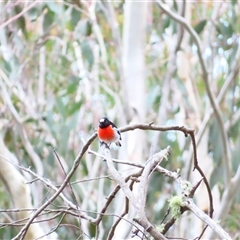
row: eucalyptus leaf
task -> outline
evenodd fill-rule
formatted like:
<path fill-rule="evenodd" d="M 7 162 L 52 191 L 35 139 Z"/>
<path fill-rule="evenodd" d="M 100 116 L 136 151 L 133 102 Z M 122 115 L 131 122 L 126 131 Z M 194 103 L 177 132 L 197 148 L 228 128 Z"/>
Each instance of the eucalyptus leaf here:
<path fill-rule="evenodd" d="M 202 20 L 195 25 L 194 28 L 197 33 L 200 34 L 203 30 L 207 23 L 207 21 L 208 20 L 204 19 Z"/>

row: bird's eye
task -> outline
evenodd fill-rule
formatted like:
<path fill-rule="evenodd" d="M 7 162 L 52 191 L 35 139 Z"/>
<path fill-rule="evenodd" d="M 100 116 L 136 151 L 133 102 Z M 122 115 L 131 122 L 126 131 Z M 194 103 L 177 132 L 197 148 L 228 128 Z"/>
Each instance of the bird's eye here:
<path fill-rule="evenodd" d="M 103 123 L 104 121 L 103 117 L 102 119 L 99 120 L 100 123 Z"/>

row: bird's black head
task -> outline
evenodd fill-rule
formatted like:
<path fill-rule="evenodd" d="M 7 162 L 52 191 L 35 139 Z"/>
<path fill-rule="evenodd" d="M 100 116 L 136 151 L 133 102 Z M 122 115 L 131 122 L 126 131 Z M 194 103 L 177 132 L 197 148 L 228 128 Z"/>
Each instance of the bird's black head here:
<path fill-rule="evenodd" d="M 103 117 L 99 119 L 99 126 L 100 128 L 104 128 L 108 127 L 111 123 L 106 117 Z"/>

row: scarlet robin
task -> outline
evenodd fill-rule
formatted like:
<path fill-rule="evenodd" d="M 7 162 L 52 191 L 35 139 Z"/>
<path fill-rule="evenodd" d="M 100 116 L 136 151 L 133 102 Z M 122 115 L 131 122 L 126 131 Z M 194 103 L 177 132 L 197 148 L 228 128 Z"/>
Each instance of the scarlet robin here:
<path fill-rule="evenodd" d="M 101 146 L 104 142 L 107 146 L 110 146 L 111 143 L 115 143 L 116 145 L 120 147 L 121 145 L 120 141 L 121 139 L 121 134 L 116 125 L 105 117 L 99 119 L 99 126 L 97 134 L 98 134 L 98 139 L 99 137 L 100 141 Z"/>

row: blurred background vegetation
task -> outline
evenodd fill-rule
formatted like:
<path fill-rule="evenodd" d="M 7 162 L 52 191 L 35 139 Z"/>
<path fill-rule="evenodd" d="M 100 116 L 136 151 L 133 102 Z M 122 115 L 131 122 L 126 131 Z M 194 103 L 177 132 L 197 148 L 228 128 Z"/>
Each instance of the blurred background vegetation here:
<path fill-rule="evenodd" d="M 203 74 L 196 42 L 193 37 L 176 21 L 167 14 L 161 6 L 162 1 L 150 1 L 145 3 L 124 1 L 89 1 L 7 1 L 0 3 L 0 117 L 1 137 L 0 154 L 8 159 L 14 159 L 15 163 L 25 167 L 48 179 L 55 185 L 61 185 L 65 175 L 54 155 L 53 148 L 57 151 L 66 172 L 71 168 L 74 160 L 84 143 L 95 132 L 100 117 L 107 116 L 120 127 L 135 122 L 184 126 L 195 130 L 199 164 L 208 178 L 214 198 L 214 219 L 220 221 L 225 230 L 229 231 L 234 240 L 239 238 L 240 194 L 238 183 L 240 179 L 240 137 L 239 132 L 240 120 L 240 84 L 239 77 L 240 55 L 239 41 L 240 23 L 240 4 L 237 0 L 227 1 L 166 1 L 170 10 L 183 17 L 188 25 L 193 27 L 200 41 L 200 51 L 208 72 L 207 80 Z M 125 161 L 144 163 L 152 154 L 169 145 L 172 147 L 172 154 L 162 166 L 172 171 L 179 169 L 184 178 L 194 183 L 200 178 L 192 169 L 192 147 L 189 139 L 182 134 L 173 131 L 161 133 L 134 131 L 130 133 L 123 133 L 123 147 L 119 150 L 113 149 L 114 156 Z M 90 215 L 96 216 L 115 183 L 107 178 L 108 173 L 106 165 L 98 155 L 86 154 L 71 182 L 86 180 L 72 185 L 81 207 Z M 168 206 L 168 198 L 179 191 L 174 183 L 165 177 L 154 173 L 149 185 L 146 211 L 150 221 L 156 225 L 160 224 Z M 60 223 L 52 238 L 67 239 L 77 239 L 80 233 L 78 227 L 78 218 L 69 214 L 57 216 L 48 221 L 44 220 L 54 214 L 45 212 L 39 225 L 45 234 Z M 186 213 L 167 235 L 194 239 L 201 231 L 202 223 L 197 224 L 192 216 Z M 36 209 L 54 193 L 43 184 L 33 181 L 34 177 L 18 168 L 31 192 L 32 204 Z M 16 235 L 20 228 L 14 225 L 16 217 L 15 213 L 3 211 L 0 215 L 0 239 L 11 239 Z M 105 216 L 98 229 L 85 221 L 82 225 L 85 239 L 95 238 L 97 230 L 100 238 L 105 240 L 115 218 L 111 216 Z M 1 209 L 11 209 L 16 207 L 14 197 L 9 188 L 9 182 L 17 184 L 0 170 L 2 182 L 0 192 Z M 195 196 L 196 204 L 204 211 L 209 211 L 209 201 L 203 184 Z M 108 209 L 109 214 L 121 215 L 122 202 L 120 196 Z M 126 225 L 115 232 L 119 240 L 131 236 L 131 224 Z M 64 206 L 63 200 L 57 198 L 48 208 L 59 209 Z M 90 148 L 95 151 L 99 151 L 99 144 L 96 139 Z M 211 93 L 218 110 L 218 115 L 209 98 Z M 63 192 L 72 200 L 72 193 L 67 189 Z M 119 170 L 124 174 L 129 168 L 119 166 Z M 212 236 L 210 230 L 205 237 Z M 2 159 L 1 166 L 7 161 Z M 211 92 L 206 90 L 208 84 Z"/>

